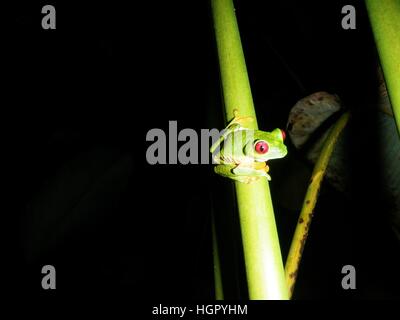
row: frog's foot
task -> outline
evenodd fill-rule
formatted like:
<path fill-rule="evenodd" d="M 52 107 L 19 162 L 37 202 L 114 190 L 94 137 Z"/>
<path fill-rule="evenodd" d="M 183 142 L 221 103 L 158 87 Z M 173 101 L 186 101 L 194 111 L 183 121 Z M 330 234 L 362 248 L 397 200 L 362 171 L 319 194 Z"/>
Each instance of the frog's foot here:
<path fill-rule="evenodd" d="M 239 164 L 236 167 L 232 169 L 232 173 L 238 176 L 243 177 L 241 176 L 252 177 L 256 177 L 258 178 L 254 180 L 258 180 L 259 177 L 266 177 L 269 182 L 271 179 L 270 175 L 268 174 L 269 168 L 265 162 L 255 162 L 250 165 Z"/>
<path fill-rule="evenodd" d="M 269 182 L 270 180 L 271 182 L 271 178 L 269 174 L 268 175 L 269 170 L 269 166 L 265 163 L 267 162 L 255 162 L 253 165 L 254 170 L 256 170 L 261 176 L 265 176 Z"/>
<path fill-rule="evenodd" d="M 253 168 L 257 170 L 261 170 L 265 172 L 266 173 L 270 172 L 269 171 L 269 167 L 266 162 L 255 162 L 253 166 Z"/>
<path fill-rule="evenodd" d="M 234 117 L 229 123 L 227 127 L 231 127 L 233 125 L 238 125 L 242 127 L 246 127 L 246 124 L 254 121 L 254 117 L 250 116 L 239 116 L 238 113 L 238 109 L 234 109 L 233 111 Z"/>
<path fill-rule="evenodd" d="M 234 179 L 237 181 L 247 184 L 249 184 L 256 181 L 260 179 L 260 176 L 238 176 Z"/>
<path fill-rule="evenodd" d="M 249 172 L 242 172 L 235 170 L 238 166 L 234 165 L 230 165 L 220 164 L 214 167 L 215 174 L 216 173 L 224 177 L 226 177 L 231 179 L 237 181 L 248 184 L 253 182 L 259 180 L 262 175 L 256 175 L 252 174 Z"/>

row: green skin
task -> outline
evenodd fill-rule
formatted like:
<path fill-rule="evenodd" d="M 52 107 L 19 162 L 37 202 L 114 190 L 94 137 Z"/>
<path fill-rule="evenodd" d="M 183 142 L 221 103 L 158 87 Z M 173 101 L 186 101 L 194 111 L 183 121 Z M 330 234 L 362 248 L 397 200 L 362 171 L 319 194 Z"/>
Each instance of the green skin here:
<path fill-rule="evenodd" d="M 228 178 L 245 183 L 250 183 L 264 177 L 271 181 L 271 176 L 267 173 L 269 168 L 265 162 L 272 159 L 283 158 L 287 153 L 287 149 L 283 142 L 284 138 L 280 129 L 276 129 L 271 132 L 267 132 L 259 130 L 251 130 L 246 128 L 246 123 L 254 119 L 250 117 L 237 117 L 235 111 L 235 117 L 228 125 L 219 139 L 211 146 L 210 151 L 213 155 L 213 161 L 217 164 L 214 169 L 216 173 Z M 264 142 L 268 144 L 268 151 L 264 153 L 260 153 L 255 149 L 258 142 Z"/>

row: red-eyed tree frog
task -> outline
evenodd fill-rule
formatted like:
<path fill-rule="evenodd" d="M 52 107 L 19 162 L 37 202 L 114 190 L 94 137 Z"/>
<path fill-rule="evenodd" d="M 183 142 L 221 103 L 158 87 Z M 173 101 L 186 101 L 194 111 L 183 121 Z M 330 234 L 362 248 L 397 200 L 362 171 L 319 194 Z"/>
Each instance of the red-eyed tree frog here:
<path fill-rule="evenodd" d="M 287 153 L 287 149 L 284 144 L 285 134 L 283 130 L 275 129 L 271 132 L 267 132 L 259 130 L 254 130 L 246 128 L 246 123 L 255 120 L 251 117 L 238 117 L 235 109 L 234 117 L 223 131 L 219 139 L 211 146 L 210 151 L 213 155 L 213 161 L 217 164 L 214 169 L 217 174 L 238 181 L 245 183 L 250 183 L 264 177 L 271 181 L 270 175 L 268 174 L 269 168 L 265 162 L 272 159 L 283 158 Z"/>

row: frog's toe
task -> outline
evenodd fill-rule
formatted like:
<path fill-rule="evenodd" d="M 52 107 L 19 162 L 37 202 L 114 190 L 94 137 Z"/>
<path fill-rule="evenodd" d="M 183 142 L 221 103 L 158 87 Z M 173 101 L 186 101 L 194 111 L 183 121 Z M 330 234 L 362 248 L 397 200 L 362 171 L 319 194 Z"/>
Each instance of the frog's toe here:
<path fill-rule="evenodd" d="M 259 180 L 260 177 L 256 176 L 244 176 L 240 177 L 237 177 L 236 180 L 243 183 L 248 184 L 249 184 L 258 180 Z"/>
<path fill-rule="evenodd" d="M 271 181 L 271 176 L 266 172 L 268 171 L 263 171 L 263 176 L 267 178 L 268 181 Z"/>

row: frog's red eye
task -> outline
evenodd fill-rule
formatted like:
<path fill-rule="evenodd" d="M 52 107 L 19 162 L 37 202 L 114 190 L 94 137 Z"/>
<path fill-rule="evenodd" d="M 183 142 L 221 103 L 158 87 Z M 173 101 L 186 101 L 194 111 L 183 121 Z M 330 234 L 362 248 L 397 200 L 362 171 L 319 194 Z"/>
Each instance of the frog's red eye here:
<path fill-rule="evenodd" d="M 255 151 L 260 154 L 264 154 L 268 152 L 269 148 L 268 144 L 266 144 L 268 143 L 264 141 L 260 141 L 255 144 Z"/>
<path fill-rule="evenodd" d="M 281 130 L 282 139 L 285 140 L 286 139 L 286 135 L 285 131 L 281 129 L 280 132 Z"/>

